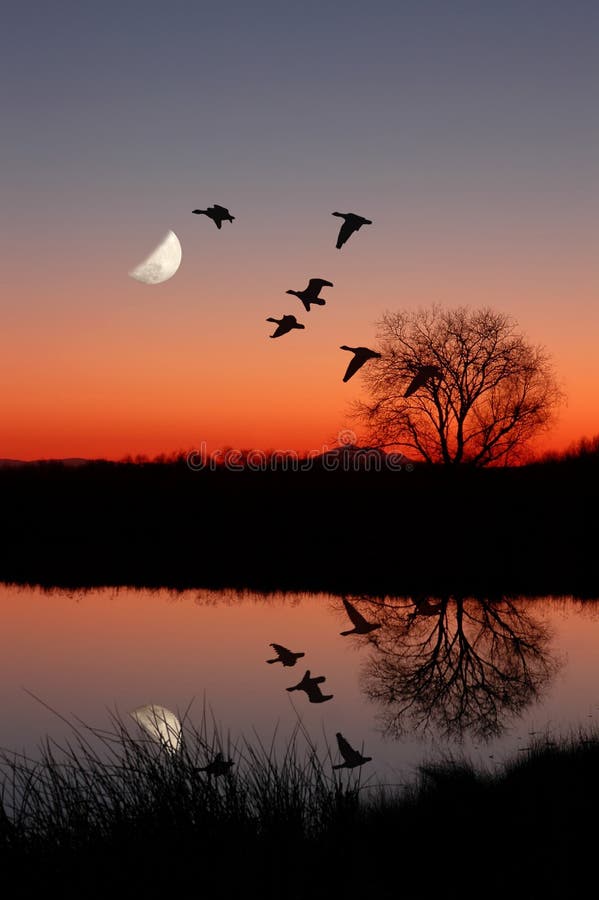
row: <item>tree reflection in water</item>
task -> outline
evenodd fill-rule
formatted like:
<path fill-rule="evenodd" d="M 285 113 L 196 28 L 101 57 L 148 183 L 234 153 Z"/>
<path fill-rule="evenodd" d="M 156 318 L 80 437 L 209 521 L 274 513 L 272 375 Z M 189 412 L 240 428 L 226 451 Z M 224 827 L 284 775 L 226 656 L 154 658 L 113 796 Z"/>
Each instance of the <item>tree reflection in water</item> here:
<path fill-rule="evenodd" d="M 387 598 L 376 610 L 382 627 L 371 641 L 373 652 L 362 673 L 363 687 L 368 697 L 383 706 L 381 717 L 384 733 L 388 736 L 398 738 L 405 734 L 435 729 L 445 738 L 461 738 L 467 733 L 478 739 L 488 740 L 501 734 L 509 723 L 540 697 L 543 690 L 562 665 L 562 661 L 550 649 L 552 633 L 547 625 L 534 616 L 532 600 L 505 598 L 416 598 Z"/>

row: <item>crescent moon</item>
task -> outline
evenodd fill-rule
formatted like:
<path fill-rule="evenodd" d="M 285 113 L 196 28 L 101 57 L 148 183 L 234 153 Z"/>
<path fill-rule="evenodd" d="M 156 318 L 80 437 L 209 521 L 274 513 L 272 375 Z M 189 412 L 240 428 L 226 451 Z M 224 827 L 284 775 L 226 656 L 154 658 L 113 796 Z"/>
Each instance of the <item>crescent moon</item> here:
<path fill-rule="evenodd" d="M 178 238 L 173 231 L 169 230 L 159 245 L 149 254 L 147 258 L 128 273 L 133 278 L 145 284 L 158 284 L 171 278 L 179 268 L 182 257 L 182 249 Z"/>

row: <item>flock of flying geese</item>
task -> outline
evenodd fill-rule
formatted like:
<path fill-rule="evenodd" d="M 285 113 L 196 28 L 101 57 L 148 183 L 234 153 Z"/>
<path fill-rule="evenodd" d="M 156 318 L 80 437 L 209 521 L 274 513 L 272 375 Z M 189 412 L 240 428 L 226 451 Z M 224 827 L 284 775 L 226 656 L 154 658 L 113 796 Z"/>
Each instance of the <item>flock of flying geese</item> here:
<path fill-rule="evenodd" d="M 308 313 L 313 305 L 324 306 L 326 302 L 319 294 L 324 287 L 334 287 L 333 283 L 323 278 L 310 278 L 307 287 L 300 291 L 287 289 L 286 294 L 295 295 L 302 303 Z M 351 235 L 365 225 L 371 225 L 373 221 L 353 213 L 332 212 L 332 216 L 341 217 L 344 221 L 339 231 L 336 244 L 337 249 L 341 249 Z M 350 347 L 343 344 L 340 349 L 354 353 L 353 359 L 349 363 L 342 381 L 347 382 L 369 359 L 381 358 L 381 354 L 366 347 Z M 422 365 L 417 367 L 413 378 L 403 396 L 408 397 L 429 380 L 436 377 L 442 378 L 444 373 L 435 365 Z M 287 314 L 281 318 L 269 317 L 265 321 L 275 323 L 277 327 L 270 337 L 277 338 L 295 329 L 305 329 L 305 325 L 299 323 L 295 315 Z M 192 213 L 205 215 L 215 223 L 216 227 L 220 230 L 224 221 L 233 222 L 235 218 L 226 207 L 214 205 L 204 209 L 194 209 Z"/>
<path fill-rule="evenodd" d="M 182 738 L 182 726 L 176 715 L 164 707 L 154 704 L 134 710 L 131 715 L 152 737 L 173 753 L 180 749 Z M 333 283 L 323 278 L 311 278 L 303 291 L 289 290 L 285 293 L 297 296 L 308 313 L 313 305 L 324 306 L 326 302 L 319 294 L 324 287 L 334 287 Z M 319 686 L 326 680 L 324 676 L 312 677 L 308 669 L 301 681 L 286 689 L 291 692 L 297 690 L 304 691 L 311 703 L 323 703 L 333 698 L 333 694 L 325 695 Z M 336 246 L 339 250 L 354 232 L 373 221 L 356 214 L 335 212 L 331 214 L 344 220 L 337 237 Z M 369 359 L 381 358 L 381 354 L 366 347 L 351 347 L 343 345 L 339 348 L 354 354 L 344 374 L 343 381 L 347 382 Z M 352 768 L 371 761 L 372 757 L 365 757 L 352 747 L 339 731 L 336 735 L 339 750 L 345 762 L 333 766 L 333 769 Z M 420 365 L 415 367 L 415 373 L 404 394 L 406 399 L 431 379 L 444 377 L 441 369 L 434 365 Z M 343 598 L 345 609 L 354 627 L 340 633 L 344 636 L 351 634 L 366 634 L 382 626 L 377 623 L 369 623 L 347 599 Z M 205 209 L 194 209 L 192 213 L 207 215 L 220 231 L 223 221 L 233 222 L 235 218 L 224 206 L 214 205 Z M 277 327 L 270 337 L 277 338 L 295 329 L 305 329 L 304 325 L 298 322 L 295 316 L 288 314 L 279 319 L 270 316 L 266 321 L 276 323 Z M 286 667 L 292 667 L 305 653 L 291 651 L 279 644 L 271 643 L 277 657 L 266 661 L 270 664 L 280 662 Z M 220 751 L 208 765 L 197 769 L 215 777 L 227 774 L 233 765 L 233 760 L 225 760 Z"/>
<path fill-rule="evenodd" d="M 139 725 L 153 738 L 168 750 L 176 753 L 180 749 L 182 740 L 182 726 L 177 716 L 164 707 L 153 704 L 137 709 L 130 714 Z M 306 692 L 310 703 L 321 703 L 332 699 L 334 695 L 324 695 L 318 686 L 326 680 L 325 676 L 312 677 L 308 669 L 299 683 L 287 688 L 290 692 L 298 690 Z M 372 760 L 353 748 L 340 732 L 336 732 L 336 738 L 343 763 L 333 765 L 332 769 L 351 768 L 358 767 Z M 354 634 L 366 634 L 381 627 L 380 623 L 368 622 L 354 606 L 344 596 L 343 603 L 353 627 L 340 633 L 343 636 Z M 269 664 L 281 662 L 284 667 L 296 666 L 297 660 L 305 656 L 305 652 L 296 652 L 276 643 L 269 644 L 277 654 L 274 659 L 265 660 Z M 222 753 L 218 752 L 210 762 L 197 770 L 216 777 L 228 774 L 233 764 L 233 760 L 225 760 Z"/>

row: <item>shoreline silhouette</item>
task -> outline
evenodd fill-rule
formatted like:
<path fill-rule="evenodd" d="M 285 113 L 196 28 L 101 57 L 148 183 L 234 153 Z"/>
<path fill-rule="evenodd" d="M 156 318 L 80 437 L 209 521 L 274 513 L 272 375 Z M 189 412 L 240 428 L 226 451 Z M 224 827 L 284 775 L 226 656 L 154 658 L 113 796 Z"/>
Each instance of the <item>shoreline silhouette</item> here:
<path fill-rule="evenodd" d="M 598 466 L 595 455 L 572 460 L 479 470 L 463 467 L 415 466 L 413 471 L 344 471 L 342 466 L 332 471 L 326 460 L 315 460 L 308 471 L 287 471 L 275 466 L 264 471 L 190 470 L 184 456 L 169 462 L 128 463 L 94 462 L 83 465 L 33 464 L 0 469 L 3 515 L 0 521 L 0 580 L 69 586 L 112 584 L 185 587 L 246 587 L 258 589 L 323 590 L 350 596 L 377 593 L 442 595 L 448 593 L 596 594 L 598 570 L 594 534 L 587 524 L 589 511 L 599 507 Z M 336 523 L 319 523 L 316 509 L 330 510 Z M 306 548 L 298 565 L 298 547 Z"/>

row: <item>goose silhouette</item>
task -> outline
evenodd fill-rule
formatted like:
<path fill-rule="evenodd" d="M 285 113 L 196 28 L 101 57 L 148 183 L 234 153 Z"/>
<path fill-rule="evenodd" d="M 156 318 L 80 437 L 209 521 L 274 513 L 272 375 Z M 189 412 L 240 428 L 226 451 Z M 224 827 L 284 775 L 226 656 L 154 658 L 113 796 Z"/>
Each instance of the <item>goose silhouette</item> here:
<path fill-rule="evenodd" d="M 347 241 L 352 234 L 366 224 L 372 224 L 372 221 L 356 214 L 350 213 L 345 214 L 338 212 L 333 212 L 332 215 L 343 218 L 345 220 L 339 232 L 336 244 L 337 249 L 340 249 Z"/>
<path fill-rule="evenodd" d="M 233 222 L 235 217 L 231 215 L 228 209 L 219 205 L 214 205 L 204 210 L 198 209 L 191 211 L 195 214 L 204 214 L 213 220 L 217 228 L 221 229 L 223 221 Z"/>
<path fill-rule="evenodd" d="M 404 397 L 408 397 L 425 384 L 429 379 L 437 377 L 439 378 L 443 378 L 443 373 L 439 367 L 432 365 L 427 365 L 425 366 L 420 366 L 416 374 L 408 386 L 404 394 Z"/>
<path fill-rule="evenodd" d="M 212 761 L 203 767 L 198 767 L 197 771 L 205 771 L 209 776 L 213 776 L 217 777 L 228 774 L 229 770 L 234 764 L 232 760 L 225 760 L 222 753 L 218 752 Z"/>
<path fill-rule="evenodd" d="M 131 717 L 157 742 L 171 752 L 176 752 L 180 748 L 182 736 L 182 726 L 177 716 L 165 707 L 155 704 L 151 704 L 139 708 L 130 713 Z"/>
<path fill-rule="evenodd" d="M 325 305 L 325 300 L 317 295 L 324 286 L 334 286 L 332 282 L 318 278 L 311 278 L 307 286 L 303 291 L 287 290 L 286 293 L 297 296 L 302 302 L 307 312 L 310 312 L 310 305 Z"/>
<path fill-rule="evenodd" d="M 291 667 L 295 665 L 298 659 L 305 656 L 305 652 L 294 652 L 281 645 L 275 643 L 271 643 L 270 646 L 274 649 L 277 654 L 277 658 L 266 660 L 267 663 L 271 664 L 281 662 L 284 667 Z"/>
<path fill-rule="evenodd" d="M 351 634 L 366 634 L 381 627 L 380 623 L 369 623 L 347 599 L 343 596 L 342 600 L 347 613 L 354 626 L 354 628 L 339 633 L 343 636 Z"/>
<path fill-rule="evenodd" d="M 339 731 L 336 736 L 340 753 L 344 759 L 344 763 L 333 765 L 332 769 L 351 768 L 363 765 L 365 763 L 372 760 L 372 757 L 366 757 L 352 747 Z"/>
<path fill-rule="evenodd" d="M 365 347 L 356 347 L 354 348 L 344 345 L 339 348 L 354 353 L 354 357 L 350 362 L 343 378 L 343 382 L 347 382 L 370 358 L 381 358 L 381 354 Z"/>
<path fill-rule="evenodd" d="M 294 329 L 303 329 L 306 327 L 302 324 L 298 323 L 296 317 L 292 315 L 284 315 L 280 320 L 273 317 L 266 318 L 266 322 L 271 322 L 278 323 L 278 326 L 270 337 L 275 338 L 281 336 Z"/>
<path fill-rule="evenodd" d="M 301 681 L 296 685 L 285 689 L 288 691 L 302 690 L 307 694 L 308 698 L 311 703 L 319 703 L 327 701 L 333 698 L 333 695 L 324 695 L 318 685 L 326 680 L 325 676 L 320 676 L 312 678 L 310 675 L 310 670 L 307 670 Z"/>

